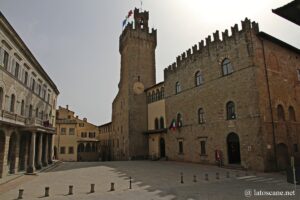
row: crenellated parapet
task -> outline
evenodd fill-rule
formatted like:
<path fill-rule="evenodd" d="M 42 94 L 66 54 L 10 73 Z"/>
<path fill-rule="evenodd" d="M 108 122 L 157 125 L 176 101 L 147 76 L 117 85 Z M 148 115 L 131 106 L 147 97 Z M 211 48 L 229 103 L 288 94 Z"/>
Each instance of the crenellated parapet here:
<path fill-rule="evenodd" d="M 218 30 L 211 35 L 205 38 L 205 43 L 203 39 L 197 44 L 196 44 L 190 49 L 184 52 L 180 55 L 176 57 L 176 62 L 175 62 L 164 69 L 165 79 L 169 72 L 170 73 L 174 72 L 178 69 L 182 68 L 186 66 L 187 62 L 191 62 L 196 59 L 200 59 L 204 57 L 211 56 L 217 48 L 214 47 L 221 46 L 234 45 L 238 45 L 236 41 L 240 38 L 244 37 L 247 43 L 249 42 L 249 38 L 243 36 L 251 32 L 258 33 L 259 31 L 259 24 L 246 18 L 245 20 L 241 21 L 241 27 L 240 31 L 237 23 L 231 29 L 231 36 L 229 33 L 228 29 L 221 33 L 222 39 Z"/>
<path fill-rule="evenodd" d="M 120 52 L 121 52 L 123 48 L 127 43 L 126 41 L 129 39 L 134 39 L 150 41 L 156 48 L 157 42 L 157 30 L 153 28 L 152 28 L 150 32 L 148 24 L 149 16 L 149 12 L 147 11 L 140 12 L 140 10 L 136 8 L 135 7 L 134 14 L 134 21 L 130 23 L 127 24 L 122 33 L 119 39 L 119 48 Z"/>

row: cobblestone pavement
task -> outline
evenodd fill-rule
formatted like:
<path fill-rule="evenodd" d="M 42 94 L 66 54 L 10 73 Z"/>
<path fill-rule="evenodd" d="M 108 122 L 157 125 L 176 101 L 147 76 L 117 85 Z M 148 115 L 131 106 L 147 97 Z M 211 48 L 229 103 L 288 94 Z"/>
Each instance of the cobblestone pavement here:
<path fill-rule="evenodd" d="M 0 200 L 10 200 L 17 199 L 19 189 L 24 189 L 23 199 L 42 199 L 46 200 L 53 199 L 57 200 L 72 199 L 81 199 L 127 200 L 210 200 L 215 200 L 266 199 L 270 200 L 277 199 L 300 199 L 300 187 L 295 188 L 292 184 L 286 183 L 285 176 L 277 173 L 256 173 L 220 168 L 212 166 L 196 164 L 165 161 L 124 161 L 122 162 L 75 162 L 63 163 L 54 168 L 49 171 L 40 173 L 36 176 L 23 176 L 0 186 Z M 288 191 L 296 195 L 288 196 L 253 196 L 260 191 Z M 44 187 L 50 187 L 50 196 L 45 198 Z M 68 195 L 69 185 L 73 185 L 74 195 Z M 90 184 L 95 184 L 95 193 L 90 193 Z M 111 182 L 115 182 L 115 191 L 110 191 Z M 129 177 L 132 176 L 132 189 L 129 189 Z M 245 189 L 248 196 L 251 192 L 252 197 L 245 197 Z M 204 179 L 206 172 L 208 175 L 208 181 Z M 181 183 L 181 172 L 183 175 L 183 183 Z M 219 179 L 216 178 L 216 173 L 219 173 Z M 194 176 L 196 176 L 196 182 L 194 182 Z M 226 176 L 229 171 L 229 178 Z"/>

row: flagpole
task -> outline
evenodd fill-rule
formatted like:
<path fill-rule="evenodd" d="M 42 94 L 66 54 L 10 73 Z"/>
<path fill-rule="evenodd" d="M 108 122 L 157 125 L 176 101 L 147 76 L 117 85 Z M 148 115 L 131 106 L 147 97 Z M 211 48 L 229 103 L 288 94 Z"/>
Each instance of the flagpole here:
<path fill-rule="evenodd" d="M 140 0 L 141 8 L 141 13 L 143 10 L 143 4 L 142 0 Z"/>

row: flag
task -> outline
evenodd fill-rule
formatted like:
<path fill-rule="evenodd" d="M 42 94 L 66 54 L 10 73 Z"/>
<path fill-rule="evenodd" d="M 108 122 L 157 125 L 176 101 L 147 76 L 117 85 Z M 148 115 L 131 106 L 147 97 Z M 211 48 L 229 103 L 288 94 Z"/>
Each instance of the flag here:
<path fill-rule="evenodd" d="M 133 11 L 131 9 L 128 13 L 128 19 L 133 13 Z"/>
<path fill-rule="evenodd" d="M 127 17 L 124 21 L 123 19 L 122 26 L 123 28 L 126 24 L 127 20 Z"/>
<path fill-rule="evenodd" d="M 169 127 L 170 131 L 172 129 L 174 132 L 176 129 L 176 121 L 177 120 L 173 119 Z"/>

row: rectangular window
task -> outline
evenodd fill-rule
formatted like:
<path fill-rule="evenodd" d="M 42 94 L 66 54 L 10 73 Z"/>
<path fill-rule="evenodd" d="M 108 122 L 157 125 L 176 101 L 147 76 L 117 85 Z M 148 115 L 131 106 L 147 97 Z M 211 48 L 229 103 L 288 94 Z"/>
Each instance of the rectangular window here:
<path fill-rule="evenodd" d="M 199 153 L 202 155 L 206 155 L 206 141 L 200 141 L 201 152 Z"/>
<path fill-rule="evenodd" d="M 39 83 L 38 88 L 38 94 L 40 97 L 41 91 L 41 85 Z"/>
<path fill-rule="evenodd" d="M 35 89 L 35 79 L 32 79 L 31 90 L 34 91 Z"/>
<path fill-rule="evenodd" d="M 300 69 L 297 69 L 298 82 L 299 80 L 300 82 Z"/>
<path fill-rule="evenodd" d="M 25 70 L 24 81 L 25 86 L 27 86 L 28 82 L 28 72 L 26 71 Z"/>
<path fill-rule="evenodd" d="M 8 51 L 7 53 L 4 49 L 4 58 L 3 61 L 4 67 L 7 71 L 8 65 L 9 56 Z"/>
<path fill-rule="evenodd" d="M 68 153 L 70 154 L 74 154 L 74 148 L 73 147 L 69 147 Z"/>
<path fill-rule="evenodd" d="M 81 132 L 81 137 L 86 138 L 87 136 L 87 132 Z"/>
<path fill-rule="evenodd" d="M 183 154 L 183 141 L 179 141 L 178 145 L 179 143 L 179 154 Z"/>
<path fill-rule="evenodd" d="M 69 128 L 69 135 L 74 135 L 75 133 L 75 128 Z"/>
<path fill-rule="evenodd" d="M 89 132 L 89 138 L 95 138 L 95 132 Z"/>
<path fill-rule="evenodd" d="M 65 154 L 65 147 L 60 147 L 60 154 Z"/>
<path fill-rule="evenodd" d="M 66 135 L 66 128 L 61 128 L 61 135 Z"/>
<path fill-rule="evenodd" d="M 19 75 L 19 71 L 20 67 L 18 62 L 16 62 L 15 71 L 15 76 L 18 80 Z"/>

